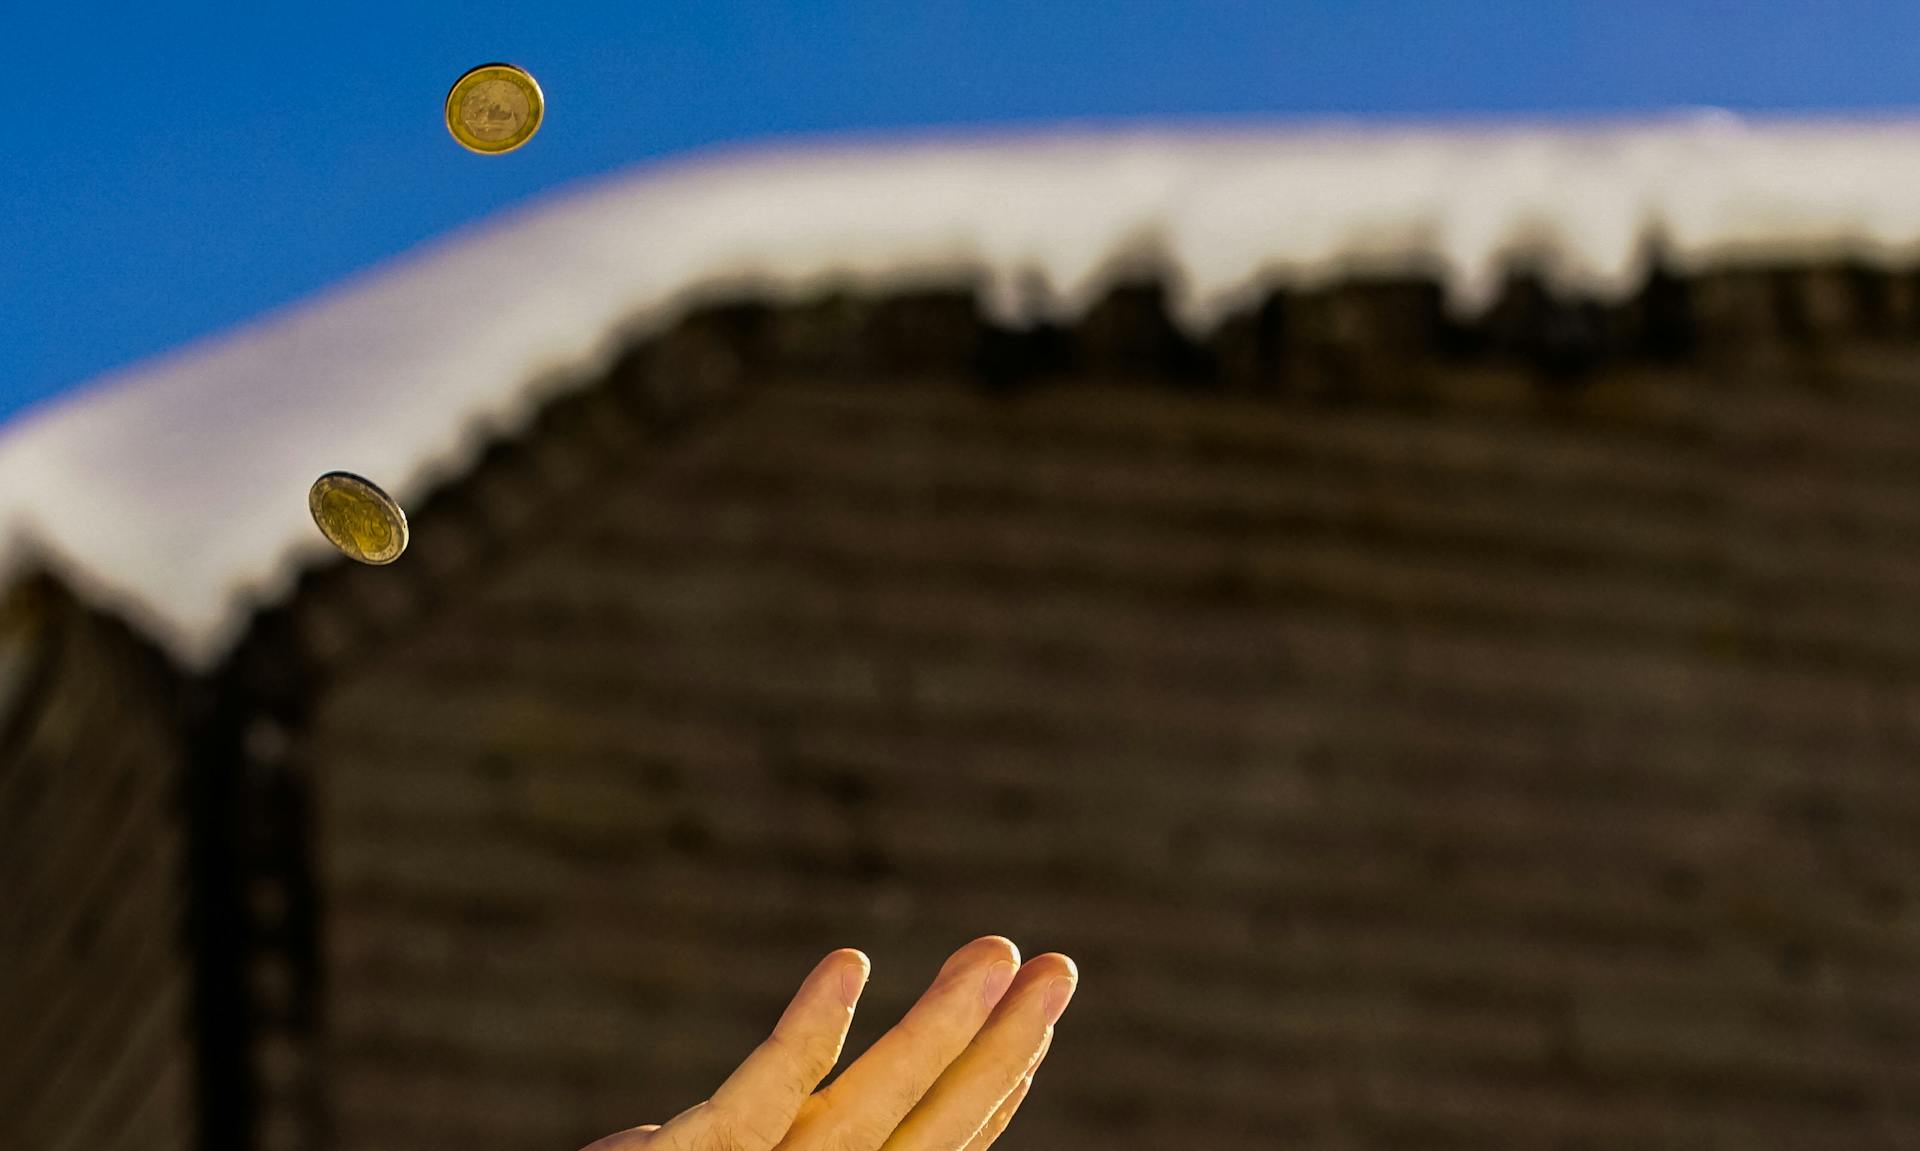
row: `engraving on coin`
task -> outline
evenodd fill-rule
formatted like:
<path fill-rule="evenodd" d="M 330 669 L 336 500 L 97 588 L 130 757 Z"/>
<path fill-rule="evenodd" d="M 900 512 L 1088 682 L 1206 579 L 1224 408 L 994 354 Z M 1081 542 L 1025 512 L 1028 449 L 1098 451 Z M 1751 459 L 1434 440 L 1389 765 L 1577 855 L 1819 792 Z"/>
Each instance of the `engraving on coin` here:
<path fill-rule="evenodd" d="M 445 112 L 448 130 L 463 147 L 486 155 L 508 152 L 526 143 L 538 130 L 544 111 L 544 95 L 529 73 L 513 65 L 494 63 L 474 68 L 457 79 L 447 97 Z"/>
<path fill-rule="evenodd" d="M 318 478 L 309 491 L 309 509 L 319 530 L 340 552 L 359 562 L 378 565 L 392 562 L 404 552 L 410 536 L 405 514 L 391 497 L 368 481 L 351 473 L 331 472 Z"/>
<path fill-rule="evenodd" d="M 470 88 L 462 100 L 460 115 L 467 128 L 476 136 L 489 143 L 507 139 L 516 134 L 524 124 L 529 112 L 529 103 L 523 91 L 505 80 L 485 80 Z"/>

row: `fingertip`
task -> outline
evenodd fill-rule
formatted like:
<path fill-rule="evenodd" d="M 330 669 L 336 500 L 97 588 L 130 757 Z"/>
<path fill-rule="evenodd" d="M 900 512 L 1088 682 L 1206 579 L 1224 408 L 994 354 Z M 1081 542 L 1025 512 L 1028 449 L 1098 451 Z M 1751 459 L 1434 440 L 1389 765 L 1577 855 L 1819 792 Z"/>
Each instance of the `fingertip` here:
<path fill-rule="evenodd" d="M 1028 962 L 1025 969 L 1032 980 L 1045 986 L 1040 1002 L 1043 1016 L 1049 1026 L 1057 1022 L 1073 997 L 1079 980 L 1077 964 L 1069 957 L 1060 953 L 1048 953 Z"/>
<path fill-rule="evenodd" d="M 943 971 L 978 964 L 990 965 L 996 962 L 1006 961 L 1018 966 L 1021 961 L 1020 949 L 1007 937 L 996 935 L 988 935 L 976 938 L 955 951 L 943 967 Z"/>
<path fill-rule="evenodd" d="M 1021 962 L 1021 952 L 1017 945 L 1009 938 L 999 935 L 987 935 L 974 941 L 968 946 L 986 948 L 997 952 L 1017 965 Z"/>
<path fill-rule="evenodd" d="M 1077 983 L 1080 975 L 1077 965 L 1073 959 L 1063 953 L 1049 952 L 1028 961 L 1026 966 L 1037 971 L 1049 968 L 1055 969 L 1047 973 L 1057 978 L 1066 978 Z"/>
<path fill-rule="evenodd" d="M 856 950 L 848 949 L 840 954 L 844 957 L 841 978 L 841 990 L 843 1001 L 850 1008 L 856 1005 L 870 976 L 871 962 L 865 954 Z"/>
<path fill-rule="evenodd" d="M 985 1008 L 990 1011 L 998 1005 L 1013 982 L 1017 974 L 1018 966 L 1014 961 L 1004 959 L 995 962 L 989 969 L 981 988 L 982 1001 Z"/>
<path fill-rule="evenodd" d="M 845 1006 L 852 1007 L 857 1001 L 867 981 L 871 968 L 870 960 L 862 951 L 852 948 L 842 948 L 829 953 L 817 965 L 808 982 L 832 987 L 834 994 Z"/>
<path fill-rule="evenodd" d="M 1056 978 L 1049 987 L 1043 1007 L 1043 1011 L 1048 1024 L 1057 1023 L 1074 995 L 1075 986 L 1073 982 L 1065 978 Z"/>
<path fill-rule="evenodd" d="M 864 979 L 871 969 L 871 961 L 865 953 L 855 948 L 842 948 L 831 953 L 821 961 L 821 969 L 851 968 L 859 971 Z"/>

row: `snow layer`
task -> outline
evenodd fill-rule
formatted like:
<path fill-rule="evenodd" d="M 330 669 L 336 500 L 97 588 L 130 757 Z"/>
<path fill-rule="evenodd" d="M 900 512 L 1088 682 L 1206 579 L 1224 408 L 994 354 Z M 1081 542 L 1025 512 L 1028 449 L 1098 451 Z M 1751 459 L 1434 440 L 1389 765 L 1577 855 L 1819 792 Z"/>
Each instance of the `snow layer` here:
<path fill-rule="evenodd" d="M 11 425 L 0 439 L 0 576 L 44 562 L 97 604 L 128 616 L 190 669 L 210 668 L 232 647 L 253 608 L 285 595 L 300 567 L 328 554 L 306 515 L 305 489 L 320 472 L 344 468 L 375 478 L 404 502 L 466 467 L 486 437 L 518 428 L 552 389 L 586 378 L 624 339 L 666 323 L 693 300 L 738 293 L 791 298 L 834 286 L 878 290 L 910 284 L 975 284 L 998 319 L 1017 321 L 1076 313 L 1119 273 L 1147 267 L 1173 273 L 1180 318 L 1198 330 L 1268 288 L 1392 270 L 1436 276 L 1463 313 L 1485 304 L 1507 265 L 1522 259 L 1565 289 L 1608 298 L 1635 288 L 1651 237 L 1683 269 L 1734 259 L 1848 255 L 1890 263 L 1912 261 L 1920 244 L 1920 122 L 1749 124 L 1715 113 L 1654 123 L 1544 127 L 1367 129 L 1350 125 L 1224 132 L 1099 132 L 1043 137 L 850 144 L 711 155 L 595 183 L 460 233 L 285 312 L 94 384 Z"/>

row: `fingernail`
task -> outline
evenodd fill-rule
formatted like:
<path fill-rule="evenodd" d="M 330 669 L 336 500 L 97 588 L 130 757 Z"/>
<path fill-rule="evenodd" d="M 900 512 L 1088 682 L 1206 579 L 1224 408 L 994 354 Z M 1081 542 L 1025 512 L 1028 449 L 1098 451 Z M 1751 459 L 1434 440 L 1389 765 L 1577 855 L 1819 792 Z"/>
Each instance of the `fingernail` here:
<path fill-rule="evenodd" d="M 992 1009 L 1004 995 L 1015 975 L 1017 967 L 1013 962 L 1003 960 L 996 963 L 990 968 L 982 986 L 982 999 L 987 1009 Z"/>
<path fill-rule="evenodd" d="M 1076 984 L 1072 979 L 1063 977 L 1054 979 L 1048 988 L 1042 1010 L 1049 1025 L 1053 1024 L 1060 1018 L 1073 995 Z"/>
<path fill-rule="evenodd" d="M 851 963 L 844 968 L 842 978 L 843 1000 L 848 1007 L 853 1007 L 859 999 L 868 978 L 868 972 L 866 966 L 860 963 Z"/>

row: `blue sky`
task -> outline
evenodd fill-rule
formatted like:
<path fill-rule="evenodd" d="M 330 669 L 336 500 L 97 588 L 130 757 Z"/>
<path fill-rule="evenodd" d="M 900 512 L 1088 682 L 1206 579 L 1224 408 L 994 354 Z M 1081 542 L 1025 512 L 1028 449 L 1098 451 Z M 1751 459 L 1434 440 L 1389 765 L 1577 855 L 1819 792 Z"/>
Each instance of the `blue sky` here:
<path fill-rule="evenodd" d="M 709 144 L 804 133 L 1080 120 L 1590 114 L 1694 105 L 1765 111 L 1920 109 L 1920 3 L 1789 0 L 1483 0 L 1247 0 L 740 3 L 727 0 L 494 0 L 207 4 L 0 0 L 0 34 L 11 82 L 0 164 L 0 417 L 82 380 L 285 304 L 464 222 L 577 178 Z M 522 63 L 540 78 L 550 103 L 542 133 L 520 153 L 483 159 L 460 151 L 439 122 L 445 88 L 467 66 L 496 58 Z"/>

